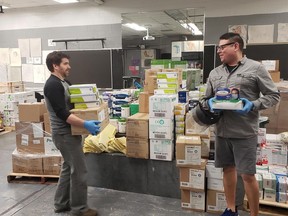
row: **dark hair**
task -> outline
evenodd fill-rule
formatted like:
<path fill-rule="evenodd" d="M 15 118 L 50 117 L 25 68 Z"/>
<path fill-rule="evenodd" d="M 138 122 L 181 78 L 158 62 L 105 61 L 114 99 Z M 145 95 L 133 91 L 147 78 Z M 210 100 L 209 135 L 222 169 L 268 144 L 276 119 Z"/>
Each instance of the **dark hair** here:
<path fill-rule="evenodd" d="M 238 33 L 229 32 L 227 33 L 226 33 L 222 35 L 221 35 L 219 39 L 222 40 L 229 40 L 229 42 L 237 42 L 239 45 L 240 50 L 243 52 L 244 42 L 242 38 Z"/>
<path fill-rule="evenodd" d="M 46 59 L 46 63 L 47 67 L 48 68 L 50 72 L 54 72 L 54 69 L 53 64 L 60 66 L 58 65 L 60 65 L 63 58 L 71 59 L 69 58 L 71 57 L 66 54 L 62 52 L 58 51 L 54 51 L 54 52 L 49 53 Z"/>

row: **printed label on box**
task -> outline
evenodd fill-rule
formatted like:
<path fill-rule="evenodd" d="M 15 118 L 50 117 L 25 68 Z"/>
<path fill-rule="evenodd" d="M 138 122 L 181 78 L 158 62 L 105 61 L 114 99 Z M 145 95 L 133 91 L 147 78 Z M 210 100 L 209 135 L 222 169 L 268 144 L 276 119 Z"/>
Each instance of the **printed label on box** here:
<path fill-rule="evenodd" d="M 33 144 L 40 144 L 41 143 L 40 140 L 33 140 Z"/>
<path fill-rule="evenodd" d="M 103 121 L 105 120 L 105 110 L 103 110 L 99 112 L 98 116 L 98 120 L 102 122 Z"/>
<path fill-rule="evenodd" d="M 21 145 L 23 145 L 28 146 L 29 140 L 29 135 L 22 134 L 21 139 Z"/>
<path fill-rule="evenodd" d="M 189 172 L 189 178 L 190 184 L 193 188 L 200 189 L 204 189 L 204 182 L 205 184 L 204 173 L 205 171 L 204 170 L 190 169 Z"/>
<path fill-rule="evenodd" d="M 42 123 L 32 123 L 33 132 L 34 138 L 41 138 L 45 135 L 43 135 L 43 130 Z"/>
<path fill-rule="evenodd" d="M 194 164 L 199 164 L 200 166 L 201 162 L 201 146 L 185 146 L 185 158 L 188 164 L 189 163 Z"/>
<path fill-rule="evenodd" d="M 196 209 L 204 210 L 205 208 L 205 193 L 203 192 L 192 192 L 191 190 L 190 195 L 190 200 L 191 208 Z"/>
<path fill-rule="evenodd" d="M 225 194 L 223 193 L 216 193 L 216 206 L 218 210 L 222 210 L 224 211 L 227 205 L 226 200 Z"/>

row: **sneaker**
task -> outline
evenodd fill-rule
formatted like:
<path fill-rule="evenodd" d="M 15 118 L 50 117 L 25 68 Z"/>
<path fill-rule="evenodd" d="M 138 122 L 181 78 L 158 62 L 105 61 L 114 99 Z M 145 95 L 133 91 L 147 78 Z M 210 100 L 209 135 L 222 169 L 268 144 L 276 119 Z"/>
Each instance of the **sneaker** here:
<path fill-rule="evenodd" d="M 71 208 L 69 207 L 66 208 L 58 209 L 55 208 L 54 211 L 56 213 L 61 213 L 66 212 L 71 210 Z"/>
<path fill-rule="evenodd" d="M 71 216 L 97 216 L 98 214 L 98 212 L 96 210 L 92 209 L 88 209 L 87 211 L 78 213 L 73 213 L 72 211 Z"/>
<path fill-rule="evenodd" d="M 236 211 L 237 212 L 232 212 L 232 210 L 228 208 L 224 209 L 226 210 L 220 215 L 223 216 L 239 216 L 238 212 Z"/>

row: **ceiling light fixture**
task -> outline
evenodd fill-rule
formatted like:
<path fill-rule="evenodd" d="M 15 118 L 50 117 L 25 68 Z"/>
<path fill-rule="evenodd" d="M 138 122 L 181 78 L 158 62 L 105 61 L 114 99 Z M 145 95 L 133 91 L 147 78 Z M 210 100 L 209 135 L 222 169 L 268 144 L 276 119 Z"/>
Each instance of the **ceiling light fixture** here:
<path fill-rule="evenodd" d="M 193 35 L 201 35 L 203 34 L 199 29 L 194 23 L 184 23 L 183 21 L 181 22 L 180 22 L 182 26 L 186 29 L 187 29 L 192 32 Z"/>
<path fill-rule="evenodd" d="M 62 4 L 71 3 L 76 3 L 80 1 L 78 0 L 53 0 L 55 1 Z"/>
<path fill-rule="evenodd" d="M 125 23 L 127 24 L 123 24 L 123 26 L 130 28 L 137 31 L 147 31 L 147 28 L 146 28 L 135 23 Z"/>

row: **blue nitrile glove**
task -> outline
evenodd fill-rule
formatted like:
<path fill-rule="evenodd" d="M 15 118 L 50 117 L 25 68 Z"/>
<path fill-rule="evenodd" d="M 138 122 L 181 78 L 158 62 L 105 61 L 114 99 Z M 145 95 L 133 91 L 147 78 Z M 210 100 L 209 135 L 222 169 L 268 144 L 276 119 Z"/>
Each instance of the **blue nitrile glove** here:
<path fill-rule="evenodd" d="M 100 126 L 97 126 L 101 123 L 100 121 L 92 120 L 86 120 L 85 122 L 84 120 L 84 125 L 85 129 L 86 129 L 93 135 L 95 135 L 99 133 L 100 131 Z"/>
<path fill-rule="evenodd" d="M 243 109 L 241 110 L 236 110 L 237 113 L 242 114 L 246 114 L 252 110 L 254 105 L 252 102 L 245 98 L 240 98 L 240 99 L 244 105 Z"/>

